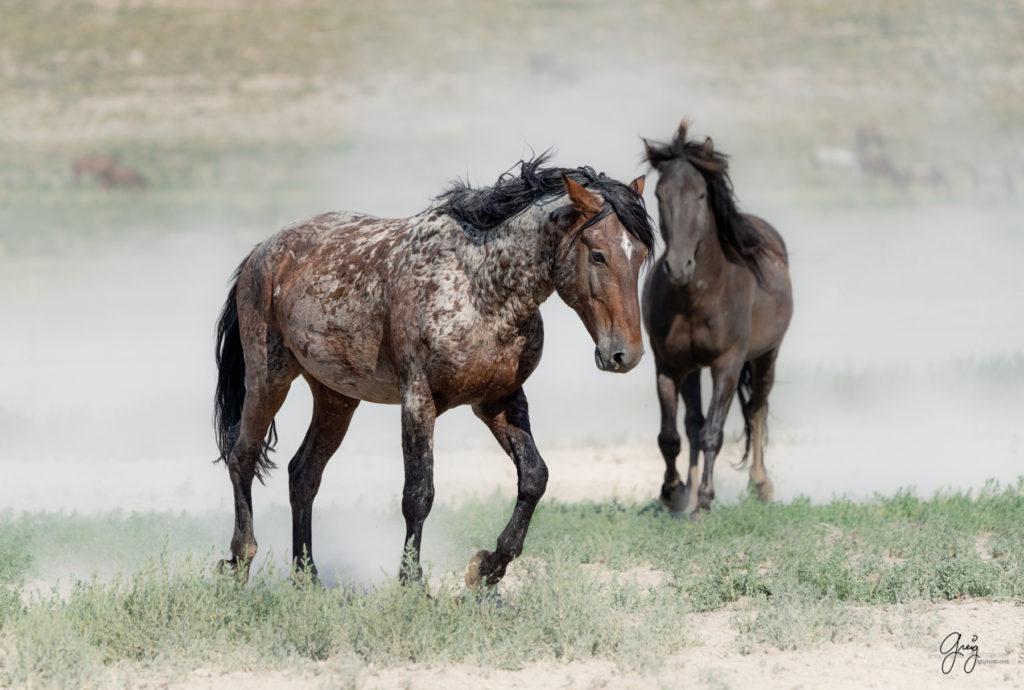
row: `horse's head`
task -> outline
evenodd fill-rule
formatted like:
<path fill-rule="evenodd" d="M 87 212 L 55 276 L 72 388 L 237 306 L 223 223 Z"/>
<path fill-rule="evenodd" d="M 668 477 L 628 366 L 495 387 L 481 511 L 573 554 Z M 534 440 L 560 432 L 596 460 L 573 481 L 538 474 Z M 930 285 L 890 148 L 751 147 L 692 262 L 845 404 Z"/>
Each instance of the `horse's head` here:
<path fill-rule="evenodd" d="M 707 199 L 708 189 L 704 176 L 683 155 L 670 157 L 660 160 L 652 152 L 651 145 L 645 141 L 648 159 L 656 163 L 659 179 L 656 188 L 659 210 L 659 227 L 666 246 L 662 267 L 671 283 L 677 286 L 685 286 L 690 282 L 696 269 L 696 255 L 699 244 L 715 232 L 715 219 Z M 713 143 L 709 137 L 702 146 L 708 155 L 713 154 Z"/>
<path fill-rule="evenodd" d="M 638 297 L 638 275 L 648 253 L 646 244 L 628 230 L 610 204 L 601 193 L 589 190 L 568 177 L 563 179 L 571 206 L 560 207 L 555 213 L 560 214 L 565 233 L 557 249 L 555 276 L 555 284 L 560 297 L 577 312 L 596 345 L 595 360 L 600 370 L 623 373 L 629 371 L 638 363 L 643 353 L 640 311 Z M 629 185 L 640 208 L 644 179 L 640 176 Z"/>

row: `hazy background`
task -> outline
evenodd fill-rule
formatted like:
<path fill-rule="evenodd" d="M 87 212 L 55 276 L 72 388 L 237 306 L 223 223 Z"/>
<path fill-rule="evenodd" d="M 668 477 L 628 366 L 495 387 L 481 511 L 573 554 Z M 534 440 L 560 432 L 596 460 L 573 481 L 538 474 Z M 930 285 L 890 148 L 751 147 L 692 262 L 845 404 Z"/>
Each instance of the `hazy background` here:
<path fill-rule="evenodd" d="M 213 326 L 234 267 L 253 245 L 293 219 L 336 208 L 398 217 L 418 212 L 456 176 L 487 185 L 523 157 L 554 146 L 558 166 L 590 165 L 626 182 L 644 171 L 641 138 L 668 139 L 686 114 L 694 137 L 710 136 L 729 155 L 741 206 L 774 222 L 788 242 L 797 310 L 779 360 L 767 463 L 780 499 L 848 494 L 859 499 L 913 485 L 921 493 L 1017 480 L 1024 458 L 1024 294 L 1019 275 L 1024 249 L 1024 11 L 1020 2 L 898 1 L 531 2 L 526 3 L 124 0 L 6 2 L 0 6 L 0 509 L 229 511 L 232 497 L 225 469 L 212 464 Z M 626 377 L 602 374 L 593 367 L 592 344 L 578 320 L 555 296 L 542 308 L 548 333 L 544 359 L 527 386 L 536 438 L 559 480 L 558 453 L 613 453 L 636 483 L 638 501 L 655 497 L 663 467 L 656 443 L 658 413 L 651 356 Z M 328 469 L 317 505 L 337 512 L 317 523 L 318 543 L 344 541 L 355 500 L 386 506 L 394 518 L 380 537 L 389 565 L 399 550 L 401 465 L 397 407 L 361 406 L 341 452 Z M 480 456 L 479 478 L 460 484 L 462 492 L 511 491 L 511 465 L 467 409 L 442 416 L 436 438 L 438 485 Z M 905 189 L 850 169 L 816 168 L 812 157 L 822 147 L 852 149 L 857 126 L 878 127 L 887 153 L 902 168 L 942 170 L 949 187 L 912 183 Z M 70 162 L 83 154 L 111 154 L 146 175 L 148 190 L 104 189 L 93 179 L 73 181 Z M 261 545 L 288 546 L 286 471 L 255 492 L 257 508 L 277 517 L 256 522 Z M 278 418 L 280 464 L 286 464 L 309 423 L 310 396 L 300 380 Z M 723 462 L 717 474 L 720 499 L 734 502 L 745 478 Z M 646 197 L 656 219 L 652 176 Z M 734 408 L 729 439 L 740 432 Z"/>

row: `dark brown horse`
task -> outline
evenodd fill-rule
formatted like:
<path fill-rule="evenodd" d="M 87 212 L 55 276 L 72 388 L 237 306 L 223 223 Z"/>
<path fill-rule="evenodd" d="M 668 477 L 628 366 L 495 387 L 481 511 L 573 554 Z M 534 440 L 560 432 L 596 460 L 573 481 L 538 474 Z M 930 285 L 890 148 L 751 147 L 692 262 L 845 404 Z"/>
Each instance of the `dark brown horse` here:
<path fill-rule="evenodd" d="M 419 557 L 423 525 L 434 499 L 432 438 L 436 416 L 458 405 L 470 405 L 514 462 L 518 473 L 518 500 L 494 552 L 481 551 L 471 560 L 466 579 L 469 585 L 498 583 L 510 561 L 521 553 L 531 516 L 545 489 L 548 472 L 532 438 L 523 383 L 539 363 L 542 347 L 541 303 L 555 291 L 578 313 L 596 345 L 596 364 L 604 371 L 625 372 L 635 367 L 643 352 L 637 278 L 653 241 L 653 230 L 642 200 L 643 177 L 628 186 L 587 169 L 543 168 L 543 156 L 521 163 L 519 176 L 504 174 L 493 187 L 477 189 L 455 182 L 430 208 L 411 218 L 385 219 L 349 213 L 329 213 L 289 225 L 261 244 L 241 263 L 218 324 L 216 425 L 221 456 L 228 466 L 235 497 L 235 527 L 229 564 L 243 578 L 258 548 L 253 529 L 251 484 L 274 466 L 267 455 L 276 439 L 273 420 L 294 379 L 301 375 L 313 391 L 313 417 L 305 438 L 288 467 L 293 523 L 293 559 L 312 559 L 311 511 L 325 465 L 341 443 L 360 400 L 400 405 L 405 475 L 402 509 L 415 562 L 399 571 L 402 578 L 420 578 Z"/>
<path fill-rule="evenodd" d="M 667 247 L 648 275 L 643 296 L 644 318 L 656 362 L 658 395 L 661 408 L 661 429 L 658 440 L 667 467 L 660 498 L 673 513 L 695 515 L 697 510 L 709 508 L 714 496 L 713 467 L 723 441 L 723 428 L 733 396 L 738 393 L 745 422 L 746 446 L 743 462 L 754 447 L 750 478 L 762 500 L 769 501 L 774 493 L 762 462 L 768 397 L 773 382 L 775 360 L 792 314 L 792 297 L 785 244 L 776 230 L 763 219 L 737 211 L 725 155 L 715 151 L 710 137 L 703 144 L 686 140 L 687 120 L 683 121 L 673 141 L 665 144 L 645 142 L 647 159 L 660 175 L 657 187 L 661 232 Z M 677 402 L 681 395 L 685 408 L 685 426 L 690 452 L 689 472 L 684 484 L 675 465 L 682 444 L 677 427 Z M 712 369 L 713 389 L 707 417 L 702 414 L 700 373 L 703 366 Z M 704 453 L 703 477 L 697 490 L 697 468 L 700 451 Z"/>

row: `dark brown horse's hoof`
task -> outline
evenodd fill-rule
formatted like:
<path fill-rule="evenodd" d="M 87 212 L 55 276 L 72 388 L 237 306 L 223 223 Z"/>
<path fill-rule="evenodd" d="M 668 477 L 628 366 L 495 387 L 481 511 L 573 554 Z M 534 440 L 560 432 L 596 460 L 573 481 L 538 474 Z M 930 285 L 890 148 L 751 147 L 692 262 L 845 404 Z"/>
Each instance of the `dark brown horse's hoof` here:
<path fill-rule="evenodd" d="M 466 586 L 470 589 L 476 589 L 486 575 L 483 571 L 484 564 L 493 554 L 486 550 L 480 550 L 471 558 L 468 564 L 464 579 Z M 494 585 L 487 584 L 488 588 Z"/>
<path fill-rule="evenodd" d="M 688 493 L 684 484 L 680 482 L 670 488 L 663 485 L 660 496 L 660 500 L 662 504 L 670 513 L 674 517 L 681 517 L 686 513 L 687 507 L 687 495 Z"/>

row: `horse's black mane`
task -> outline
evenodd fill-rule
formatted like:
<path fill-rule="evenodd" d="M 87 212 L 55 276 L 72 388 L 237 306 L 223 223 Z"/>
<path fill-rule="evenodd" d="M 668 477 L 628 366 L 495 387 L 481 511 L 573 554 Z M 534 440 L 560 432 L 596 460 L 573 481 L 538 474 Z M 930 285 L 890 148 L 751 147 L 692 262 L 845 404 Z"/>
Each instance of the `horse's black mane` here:
<path fill-rule="evenodd" d="M 762 277 L 761 262 L 766 253 L 779 251 L 764 234 L 758 231 L 748 217 L 738 209 L 728 169 L 728 156 L 715 150 L 709 141 L 702 143 L 685 140 L 689 121 L 683 120 L 673 141 L 666 143 L 645 141 L 648 162 L 655 168 L 668 161 L 680 159 L 690 163 L 704 178 L 707 188 L 707 200 L 714 216 L 721 245 L 727 259 L 735 263 L 744 263 L 760 281 Z"/>
<path fill-rule="evenodd" d="M 651 254 L 654 242 L 654 231 L 642 197 L 625 184 L 595 171 L 589 166 L 573 169 L 541 166 L 551 157 L 549 151 L 529 159 L 518 162 L 520 173 L 517 177 L 510 171 L 501 175 L 492 187 L 473 188 L 466 182 L 456 179 L 438 198 L 440 210 L 453 218 L 468 230 L 480 232 L 491 230 L 520 213 L 544 197 L 565 193 L 563 176 L 601 194 L 629 233 L 641 241 Z"/>

